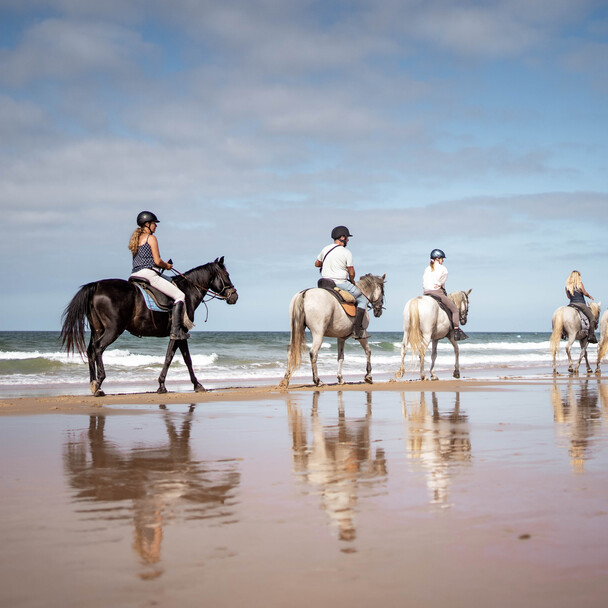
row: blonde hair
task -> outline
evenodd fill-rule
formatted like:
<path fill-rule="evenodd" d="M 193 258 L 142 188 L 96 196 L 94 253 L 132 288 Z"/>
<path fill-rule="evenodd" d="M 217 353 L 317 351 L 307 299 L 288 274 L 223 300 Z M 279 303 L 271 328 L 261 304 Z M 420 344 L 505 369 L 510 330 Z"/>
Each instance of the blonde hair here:
<path fill-rule="evenodd" d="M 146 226 L 142 227 L 137 227 L 132 234 L 129 241 L 128 247 L 134 256 L 136 255 L 139 245 L 139 241 L 142 234 Z"/>
<path fill-rule="evenodd" d="M 566 289 L 569 294 L 573 295 L 575 291 L 582 291 L 582 282 L 580 272 L 574 269 L 570 274 L 567 280 L 565 285 Z"/>

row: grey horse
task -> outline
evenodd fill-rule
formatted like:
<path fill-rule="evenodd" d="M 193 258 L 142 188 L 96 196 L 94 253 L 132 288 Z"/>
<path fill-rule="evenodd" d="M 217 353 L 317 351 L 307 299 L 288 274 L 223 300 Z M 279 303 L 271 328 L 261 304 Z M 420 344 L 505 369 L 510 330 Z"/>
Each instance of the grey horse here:
<path fill-rule="evenodd" d="M 291 332 L 286 373 L 280 384 L 280 388 L 288 388 L 292 374 L 301 366 L 302 353 L 306 347 L 305 330 L 307 326 L 312 333 L 312 346 L 310 350 L 310 358 L 314 384 L 318 386 L 322 385 L 317 372 L 317 359 L 324 337 L 336 337 L 338 348 L 338 383 L 343 384 L 342 367 L 344 356 L 344 343 L 353 333 L 354 319 L 348 316 L 336 298 L 325 289 L 313 288 L 298 293 L 292 299 L 290 305 L 290 322 Z M 381 277 L 365 274 L 356 284 L 369 301 L 377 318 L 383 311 L 385 275 Z M 367 362 L 365 381 L 372 384 L 371 369 L 371 353 L 367 338 L 359 340 L 366 354 Z M 367 328 L 369 324 L 369 316 L 366 312 L 362 327 Z"/>
<path fill-rule="evenodd" d="M 403 314 L 404 332 L 401 348 L 401 367 L 396 373 L 396 378 L 401 378 L 405 371 L 405 356 L 408 344 L 411 348 L 414 355 L 418 354 L 420 361 L 420 378 L 425 381 L 424 360 L 428 346 L 432 341 L 431 363 L 429 374 L 432 380 L 438 379 L 433 370 L 437 355 L 437 346 L 439 340 L 447 337 L 454 349 L 455 359 L 454 378 L 460 378 L 459 357 L 458 343 L 454 339 L 454 333 L 448 316 L 435 299 L 430 296 L 418 296 L 408 301 L 405 306 Z M 447 295 L 458 307 L 461 325 L 465 325 L 467 321 L 469 302 L 468 297 L 472 290 L 458 291 Z"/>
<path fill-rule="evenodd" d="M 579 311 L 573 307 L 569 306 L 561 306 L 553 313 L 552 324 L 553 329 L 550 341 L 550 349 L 552 354 L 553 370 L 553 374 L 557 376 L 556 359 L 562 334 L 566 334 L 567 338 L 567 343 L 565 348 L 568 358 L 569 365 L 568 370 L 570 373 L 577 374 L 583 357 L 585 359 L 587 374 L 592 372 L 587 356 L 588 336 L 587 331 L 582 331 L 581 319 Z M 574 365 L 571 353 L 571 347 L 575 340 L 579 341 L 581 351 L 577 363 Z M 591 302 L 589 306 L 596 321 L 599 317 L 601 303 Z"/>

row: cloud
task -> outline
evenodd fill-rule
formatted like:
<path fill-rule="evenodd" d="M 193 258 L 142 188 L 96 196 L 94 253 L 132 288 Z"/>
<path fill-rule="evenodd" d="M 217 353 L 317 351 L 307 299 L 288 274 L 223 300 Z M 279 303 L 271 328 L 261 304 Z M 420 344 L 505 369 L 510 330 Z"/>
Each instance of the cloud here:
<path fill-rule="evenodd" d="M 150 54 L 153 50 L 153 46 L 143 41 L 140 35 L 125 27 L 111 23 L 79 21 L 60 19 L 48 19 L 33 25 L 26 31 L 20 44 L 13 50 L 3 50 L 0 56 L 0 61 L 3 66 L 1 81 L 13 87 L 23 86 L 34 81 L 49 79 L 61 82 L 68 82 L 76 78 L 87 80 L 107 76 L 117 75 L 123 77 L 134 73 L 138 59 Z"/>

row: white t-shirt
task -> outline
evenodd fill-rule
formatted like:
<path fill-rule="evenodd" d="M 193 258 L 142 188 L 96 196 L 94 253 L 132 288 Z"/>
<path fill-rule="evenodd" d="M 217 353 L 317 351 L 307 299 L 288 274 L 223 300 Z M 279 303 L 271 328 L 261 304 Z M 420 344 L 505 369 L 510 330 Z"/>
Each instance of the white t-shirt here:
<path fill-rule="evenodd" d="M 423 276 L 423 290 L 425 291 L 442 289 L 448 277 L 448 270 L 442 265 L 435 262 L 433 270 L 430 265 L 425 270 Z"/>
<path fill-rule="evenodd" d="M 323 263 L 321 276 L 336 281 L 344 281 L 349 279 L 347 267 L 353 267 L 353 257 L 351 252 L 345 247 L 333 243 L 323 248 L 317 259 Z"/>

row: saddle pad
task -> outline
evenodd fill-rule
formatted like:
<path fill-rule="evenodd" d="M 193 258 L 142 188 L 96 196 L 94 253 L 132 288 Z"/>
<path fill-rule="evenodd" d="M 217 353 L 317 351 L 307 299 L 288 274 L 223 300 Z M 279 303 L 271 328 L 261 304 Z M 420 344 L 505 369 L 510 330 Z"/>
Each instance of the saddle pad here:
<path fill-rule="evenodd" d="M 353 304 L 356 302 L 356 298 L 350 293 L 337 287 L 334 287 L 334 291 L 338 293 L 344 301 L 345 303 L 349 304 Z"/>
<path fill-rule="evenodd" d="M 355 317 L 356 315 L 356 308 L 355 304 L 353 304 L 342 302 L 341 304 L 343 308 L 347 315 L 351 317 Z"/>
<path fill-rule="evenodd" d="M 167 309 L 159 307 L 158 305 L 150 295 L 141 285 L 136 282 L 132 282 L 137 286 L 141 293 L 148 309 L 158 312 L 167 312 Z"/>

